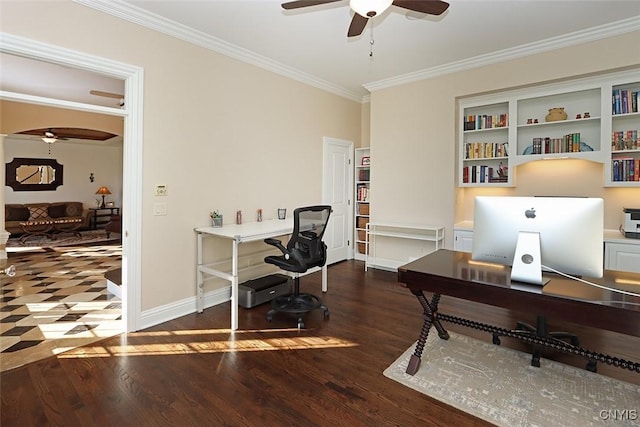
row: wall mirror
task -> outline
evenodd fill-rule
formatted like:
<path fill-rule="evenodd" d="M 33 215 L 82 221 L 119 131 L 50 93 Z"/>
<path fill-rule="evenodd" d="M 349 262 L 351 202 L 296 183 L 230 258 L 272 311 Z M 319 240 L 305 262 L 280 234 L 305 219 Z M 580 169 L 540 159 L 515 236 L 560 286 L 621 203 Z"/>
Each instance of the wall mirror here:
<path fill-rule="evenodd" d="M 7 186 L 11 187 L 15 191 L 55 191 L 57 187 L 63 184 L 63 166 L 54 159 L 22 158 L 14 158 L 12 161 L 6 164 L 6 176 L 5 181 Z"/>

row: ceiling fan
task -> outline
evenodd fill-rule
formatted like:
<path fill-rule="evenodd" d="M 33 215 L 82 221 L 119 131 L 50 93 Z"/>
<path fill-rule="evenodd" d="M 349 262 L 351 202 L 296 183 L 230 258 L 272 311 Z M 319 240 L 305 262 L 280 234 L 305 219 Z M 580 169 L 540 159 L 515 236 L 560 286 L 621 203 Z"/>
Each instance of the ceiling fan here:
<path fill-rule="evenodd" d="M 120 100 L 119 105 L 120 107 L 124 107 L 125 104 L 124 99 L 124 95 L 115 93 L 96 90 L 90 90 L 89 92 L 91 95 L 110 98 L 118 99 Z"/>
<path fill-rule="evenodd" d="M 360 35 L 368 23 L 369 18 L 379 15 L 392 5 L 397 7 L 432 15 L 440 15 L 446 11 L 449 6 L 446 2 L 438 0 L 349 0 L 349 7 L 355 12 L 347 33 L 348 37 L 352 37 Z M 295 9 L 331 3 L 342 0 L 297 0 L 284 3 L 281 6 L 286 10 Z"/>
<path fill-rule="evenodd" d="M 48 144 L 52 144 L 58 141 L 59 140 L 67 140 L 67 138 L 63 138 L 57 135 L 53 132 L 51 128 L 47 129 L 49 130 L 44 131 L 41 138 L 43 142 L 47 143 Z"/>

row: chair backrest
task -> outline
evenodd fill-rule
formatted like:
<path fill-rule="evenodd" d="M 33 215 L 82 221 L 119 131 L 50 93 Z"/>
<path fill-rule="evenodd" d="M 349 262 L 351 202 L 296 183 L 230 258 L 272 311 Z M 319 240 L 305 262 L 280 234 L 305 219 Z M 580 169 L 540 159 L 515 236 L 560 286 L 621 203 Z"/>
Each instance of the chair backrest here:
<path fill-rule="evenodd" d="M 290 239 L 287 245 L 287 248 L 293 257 L 305 264 L 307 268 L 324 265 L 326 261 L 326 246 L 322 240 L 331 212 L 331 206 L 327 205 L 320 205 L 297 208 L 294 211 L 294 228 Z"/>

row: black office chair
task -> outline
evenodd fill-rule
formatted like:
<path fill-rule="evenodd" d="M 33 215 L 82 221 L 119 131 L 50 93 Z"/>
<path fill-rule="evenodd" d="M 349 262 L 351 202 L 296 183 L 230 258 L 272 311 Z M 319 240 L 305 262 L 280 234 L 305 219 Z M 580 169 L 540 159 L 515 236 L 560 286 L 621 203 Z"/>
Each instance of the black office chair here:
<path fill-rule="evenodd" d="M 299 274 L 304 272 L 313 267 L 322 267 L 326 262 L 326 245 L 322 240 L 331 212 L 331 206 L 325 205 L 298 208 L 294 210 L 294 228 L 290 239 L 285 249 L 280 240 L 271 238 L 265 239 L 265 243 L 275 246 L 282 251 L 282 256 L 266 256 L 265 262 L 275 265 L 284 270 L 295 273 L 294 280 L 293 292 L 279 296 L 272 300 L 272 307 L 267 314 L 267 320 L 271 321 L 274 313 L 281 312 L 297 314 L 298 328 L 305 328 L 302 319 L 303 314 L 318 308 L 323 310 L 325 319 L 329 316 L 329 310 L 318 297 L 307 293 L 300 293 L 299 284 Z"/>

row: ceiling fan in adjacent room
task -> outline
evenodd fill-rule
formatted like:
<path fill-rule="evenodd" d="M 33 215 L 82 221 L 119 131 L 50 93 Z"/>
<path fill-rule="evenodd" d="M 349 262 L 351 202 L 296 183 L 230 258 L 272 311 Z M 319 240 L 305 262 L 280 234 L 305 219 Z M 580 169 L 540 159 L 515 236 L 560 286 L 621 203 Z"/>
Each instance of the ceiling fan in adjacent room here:
<path fill-rule="evenodd" d="M 53 132 L 53 131 L 50 127 L 49 129 L 43 132 L 41 137 L 42 141 L 48 144 L 52 144 L 58 141 L 59 140 L 67 140 L 67 138 L 64 138 L 60 136 Z"/>
<path fill-rule="evenodd" d="M 125 104 L 124 95 L 115 93 L 96 90 L 90 90 L 89 92 L 91 95 L 110 98 L 117 99 L 119 99 L 119 106 L 123 108 Z"/>
<path fill-rule="evenodd" d="M 379 15 L 392 5 L 398 7 L 414 11 L 432 15 L 440 15 L 446 11 L 449 6 L 446 2 L 438 0 L 349 0 L 349 7 L 355 12 L 347 33 L 348 37 L 352 37 L 360 35 L 368 23 L 369 18 Z M 288 2 L 282 4 L 282 7 L 287 10 L 295 9 L 331 3 L 342 0 L 297 0 Z"/>

